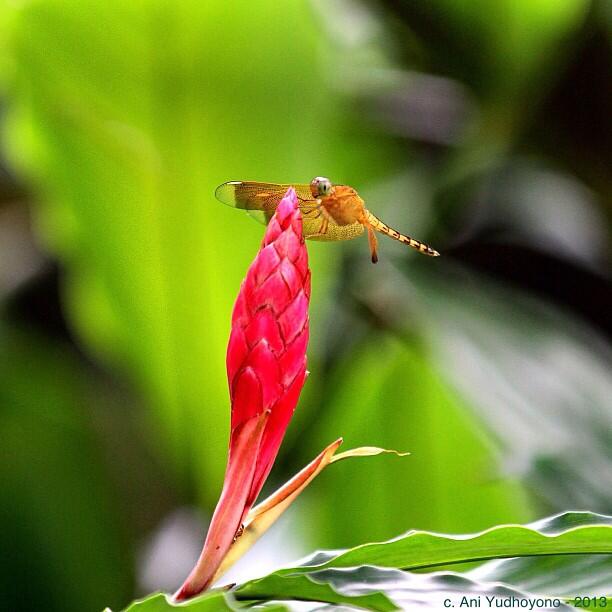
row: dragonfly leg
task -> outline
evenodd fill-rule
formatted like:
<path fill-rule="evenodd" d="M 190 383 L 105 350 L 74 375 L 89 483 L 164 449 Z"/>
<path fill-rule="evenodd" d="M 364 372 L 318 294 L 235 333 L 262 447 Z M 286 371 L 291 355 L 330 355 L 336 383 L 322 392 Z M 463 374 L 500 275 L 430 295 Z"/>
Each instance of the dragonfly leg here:
<path fill-rule="evenodd" d="M 303 216 L 309 216 L 314 213 L 315 213 L 312 219 L 317 219 L 321 215 L 322 203 L 320 199 L 316 199 L 317 205 L 315 206 L 302 207 L 301 210 Z"/>
<path fill-rule="evenodd" d="M 317 219 L 322 217 L 321 224 L 319 228 L 319 231 L 309 236 L 312 238 L 319 236 L 323 236 L 327 234 L 328 229 L 329 225 L 329 214 L 322 205 L 321 203 L 316 207 L 317 213 L 312 219 Z"/>
<path fill-rule="evenodd" d="M 377 246 L 377 238 L 375 233 L 371 225 L 367 223 L 368 238 L 371 254 L 371 259 L 372 263 L 378 263 Z"/>
<path fill-rule="evenodd" d="M 323 218 L 319 232 L 319 234 L 324 235 L 327 233 L 329 225 L 329 217 L 325 214 L 324 213 Z"/>
<path fill-rule="evenodd" d="M 319 231 L 311 235 L 311 237 L 323 236 L 327 234 L 328 229 L 329 225 L 329 218 L 325 212 L 324 213 L 322 208 L 316 218 L 323 216 L 320 227 L 319 226 Z"/>

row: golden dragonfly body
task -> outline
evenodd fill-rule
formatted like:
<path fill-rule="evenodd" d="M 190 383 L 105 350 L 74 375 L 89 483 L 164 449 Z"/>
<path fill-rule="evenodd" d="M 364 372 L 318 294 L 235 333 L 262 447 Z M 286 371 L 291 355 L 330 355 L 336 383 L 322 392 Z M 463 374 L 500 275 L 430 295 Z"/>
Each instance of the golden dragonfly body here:
<path fill-rule="evenodd" d="M 308 184 L 280 184 L 276 183 L 232 181 L 220 185 L 214 193 L 218 200 L 233 207 L 245 210 L 252 216 L 265 223 L 271 218 L 276 208 L 288 189 L 293 186 L 297 195 L 302 216 L 304 236 L 310 239 L 322 241 L 336 241 L 352 239 L 367 231 L 372 263 L 378 262 L 376 231 L 384 234 L 424 254 L 431 256 L 439 256 L 438 252 L 423 242 L 401 233 L 385 224 L 367 209 L 363 200 L 352 187 L 345 185 L 334 185 L 326 177 L 316 177 Z"/>

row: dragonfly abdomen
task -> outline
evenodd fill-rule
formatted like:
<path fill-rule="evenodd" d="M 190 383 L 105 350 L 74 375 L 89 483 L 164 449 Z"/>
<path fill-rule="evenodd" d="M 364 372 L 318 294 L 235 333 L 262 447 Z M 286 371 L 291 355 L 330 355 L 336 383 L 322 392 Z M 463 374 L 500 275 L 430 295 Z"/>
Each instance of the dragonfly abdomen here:
<path fill-rule="evenodd" d="M 373 229 L 415 249 L 424 254 L 431 256 L 439 256 L 439 252 L 429 246 L 425 243 L 403 234 L 388 226 L 370 212 L 366 210 L 366 219 Z"/>

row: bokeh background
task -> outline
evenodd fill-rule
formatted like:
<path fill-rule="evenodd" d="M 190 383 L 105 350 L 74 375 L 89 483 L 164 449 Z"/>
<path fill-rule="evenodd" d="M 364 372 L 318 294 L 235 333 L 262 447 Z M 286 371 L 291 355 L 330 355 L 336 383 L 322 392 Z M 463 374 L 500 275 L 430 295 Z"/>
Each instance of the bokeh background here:
<path fill-rule="evenodd" d="M 3 608 L 14 610 L 82 611 L 125 606 L 135 595 L 177 587 L 197 555 L 222 482 L 230 421 L 223 359 L 233 299 L 261 238 L 263 227 L 213 199 L 215 185 L 230 179 L 308 182 L 316 174 L 357 187 L 371 209 L 391 225 L 429 242 L 444 254 L 434 261 L 381 238 L 379 265 L 370 265 L 366 238 L 347 244 L 310 244 L 314 284 L 308 382 L 267 488 L 280 483 L 341 434 L 347 447 L 367 444 L 412 451 L 408 459 L 385 457 L 342 463 L 327 470 L 235 570 L 232 577 L 252 576 L 317 548 L 342 547 L 395 536 L 413 527 L 459 533 L 575 508 L 612 513 L 612 289 L 610 269 L 612 250 L 612 4 L 585 0 L 365 0 L 301 1 L 13 0 L 0 7 L 0 103 L 3 146 L 0 173 L 0 491 Z"/>

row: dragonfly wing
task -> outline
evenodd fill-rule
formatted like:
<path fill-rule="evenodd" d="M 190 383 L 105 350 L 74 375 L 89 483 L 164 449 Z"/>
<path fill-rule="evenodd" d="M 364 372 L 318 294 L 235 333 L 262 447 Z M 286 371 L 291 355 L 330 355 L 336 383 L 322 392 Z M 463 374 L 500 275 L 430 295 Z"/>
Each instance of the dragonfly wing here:
<path fill-rule="evenodd" d="M 215 197 L 223 203 L 239 209 L 246 210 L 251 217 L 264 224 L 268 223 L 276 208 L 290 187 L 294 187 L 302 210 L 309 208 L 316 204 L 311 194 L 309 184 L 296 184 L 296 185 L 247 181 L 230 181 L 219 186 L 215 192 Z"/>
<path fill-rule="evenodd" d="M 294 185 L 286 184 L 255 182 L 230 181 L 218 186 L 215 192 L 215 197 L 223 203 L 236 208 L 247 210 L 274 210 L 290 187 L 294 187 L 300 203 L 311 204 L 315 202 L 311 194 L 309 185 L 301 184 Z"/>
<path fill-rule="evenodd" d="M 267 211 L 247 209 L 246 212 L 249 216 L 258 222 L 262 224 L 267 225 L 269 222 L 273 214 L 273 211 Z"/>

